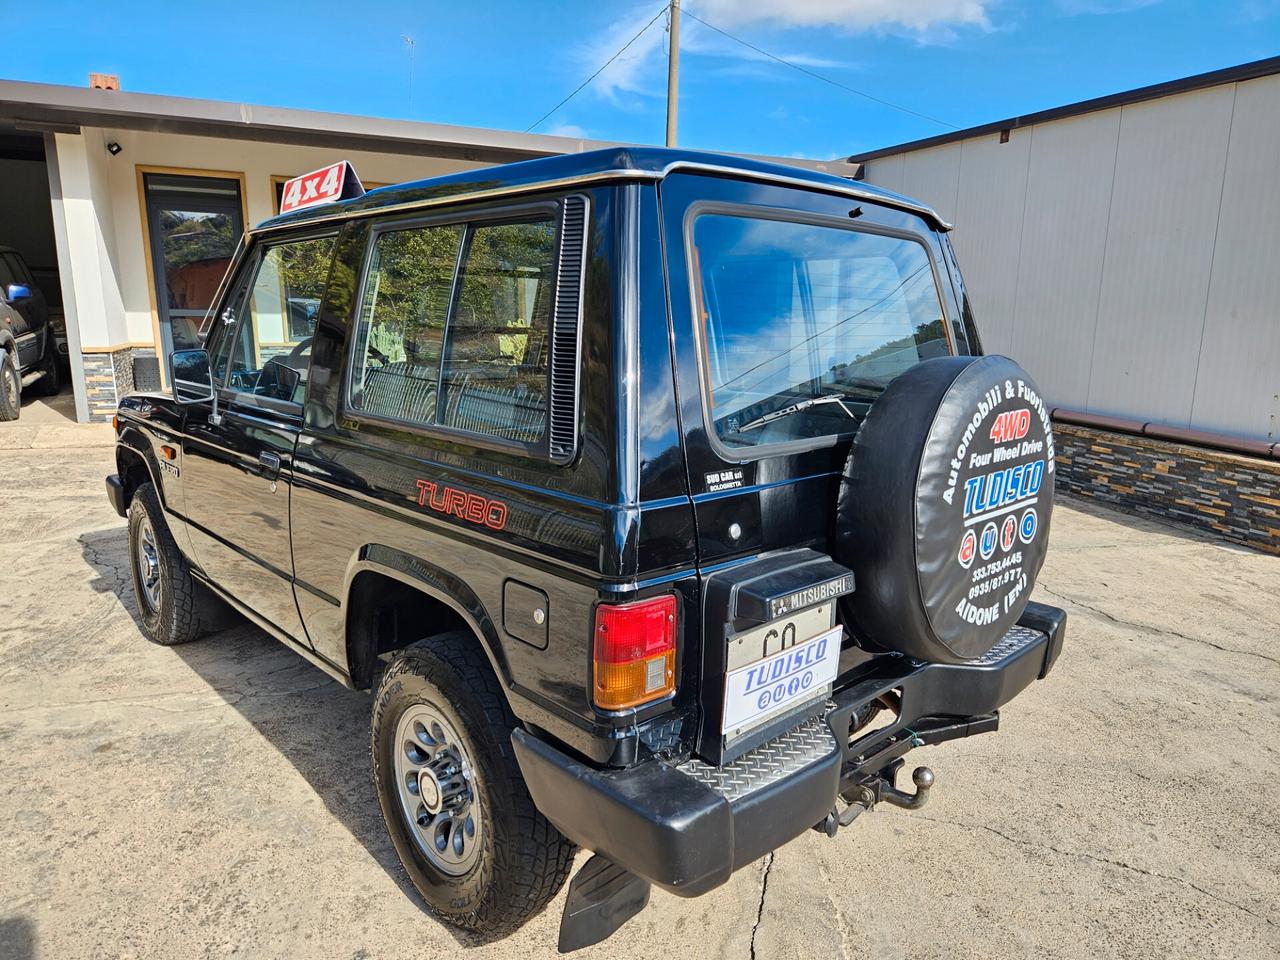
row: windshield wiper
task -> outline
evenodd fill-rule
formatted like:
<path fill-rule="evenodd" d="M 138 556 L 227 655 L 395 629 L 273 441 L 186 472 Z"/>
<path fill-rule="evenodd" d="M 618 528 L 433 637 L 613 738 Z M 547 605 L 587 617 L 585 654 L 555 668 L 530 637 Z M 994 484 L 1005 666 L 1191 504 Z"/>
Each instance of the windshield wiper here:
<path fill-rule="evenodd" d="M 852 419 L 856 419 L 857 415 L 845 403 L 845 397 L 834 394 L 828 394 L 803 399 L 761 416 L 740 427 L 737 432 L 744 433 L 811 408 L 815 406 L 834 403 L 838 404 L 843 412 Z"/>

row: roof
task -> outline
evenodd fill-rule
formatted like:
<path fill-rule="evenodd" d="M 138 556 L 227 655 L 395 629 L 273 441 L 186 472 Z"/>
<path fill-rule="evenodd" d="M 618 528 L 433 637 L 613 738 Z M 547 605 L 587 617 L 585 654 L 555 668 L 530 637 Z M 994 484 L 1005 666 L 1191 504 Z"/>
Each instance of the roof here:
<path fill-rule="evenodd" d="M 528 192 L 540 188 L 564 188 L 589 182 L 612 181 L 660 180 L 677 169 L 699 171 L 820 190 L 896 207 L 924 216 L 942 230 L 950 227 L 931 208 L 891 191 L 825 173 L 733 155 L 653 147 L 613 147 L 470 170 L 376 189 L 356 198 L 276 216 L 259 225 L 253 232 L 317 221 L 328 221 L 395 210 L 417 209 L 465 200 Z"/>
<path fill-rule="evenodd" d="M 601 141 L 462 126 L 331 113 L 239 103 L 6 80 L 0 80 L 0 123 L 9 123 L 18 129 L 78 133 L 81 126 L 124 129 L 326 147 L 334 149 L 424 155 L 484 163 L 503 163 L 585 151 L 619 144 Z M 785 158 L 786 164 L 853 176 L 857 173 L 842 159 L 828 161 Z"/>
<path fill-rule="evenodd" d="M 1280 55 L 1252 62 L 1071 104 L 967 128 L 932 137 L 906 142 L 853 155 L 847 158 L 850 163 L 860 164 L 891 155 L 916 151 L 998 132 L 1062 119 L 1188 92 L 1204 88 L 1254 79 L 1280 73 Z"/>

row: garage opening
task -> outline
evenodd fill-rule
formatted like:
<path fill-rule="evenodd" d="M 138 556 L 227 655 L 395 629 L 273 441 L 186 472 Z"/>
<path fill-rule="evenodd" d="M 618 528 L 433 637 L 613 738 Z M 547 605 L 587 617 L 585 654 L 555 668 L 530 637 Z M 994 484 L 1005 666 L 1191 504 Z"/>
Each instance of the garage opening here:
<path fill-rule="evenodd" d="M 65 318 L 55 241 L 49 182 L 43 136 L 0 126 L 0 250 L 16 251 L 18 257 L 0 251 L 4 277 L 12 275 L 16 282 L 25 282 L 28 276 L 43 295 L 63 372 L 63 384 L 70 382 L 66 374 L 68 355 Z M 67 418 L 75 421 L 74 401 L 70 387 L 65 385 L 61 395 L 50 402 Z"/>

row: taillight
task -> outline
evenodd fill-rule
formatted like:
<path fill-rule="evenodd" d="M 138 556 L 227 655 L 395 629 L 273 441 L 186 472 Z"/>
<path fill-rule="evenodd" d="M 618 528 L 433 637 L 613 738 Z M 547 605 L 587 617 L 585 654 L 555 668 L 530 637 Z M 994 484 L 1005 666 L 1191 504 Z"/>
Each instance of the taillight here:
<path fill-rule="evenodd" d="M 670 694 L 675 688 L 676 597 L 671 594 L 646 600 L 623 604 L 600 604 L 596 610 L 594 641 L 594 702 L 601 709 L 612 710 L 635 706 Z"/>

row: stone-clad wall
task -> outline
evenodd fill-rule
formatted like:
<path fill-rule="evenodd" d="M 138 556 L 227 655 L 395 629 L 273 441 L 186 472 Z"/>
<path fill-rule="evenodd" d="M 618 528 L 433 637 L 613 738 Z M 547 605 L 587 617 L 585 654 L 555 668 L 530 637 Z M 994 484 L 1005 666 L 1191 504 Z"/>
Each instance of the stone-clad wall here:
<path fill-rule="evenodd" d="M 151 347 L 125 346 L 108 353 L 98 352 L 81 354 L 85 377 L 85 383 L 91 422 L 107 422 L 116 412 L 119 398 L 142 387 L 135 383 L 134 360 L 140 357 L 154 357 L 156 352 Z"/>
<path fill-rule="evenodd" d="M 115 414 L 119 397 L 123 391 L 117 391 L 115 353 L 83 353 L 81 357 L 84 372 L 86 392 L 90 418 L 90 422 L 107 422 Z"/>
<path fill-rule="evenodd" d="M 1148 437 L 1128 435 L 1055 422 L 1059 489 L 1163 520 L 1184 523 L 1269 553 L 1280 554 L 1280 461 L 1245 456 Z"/>

